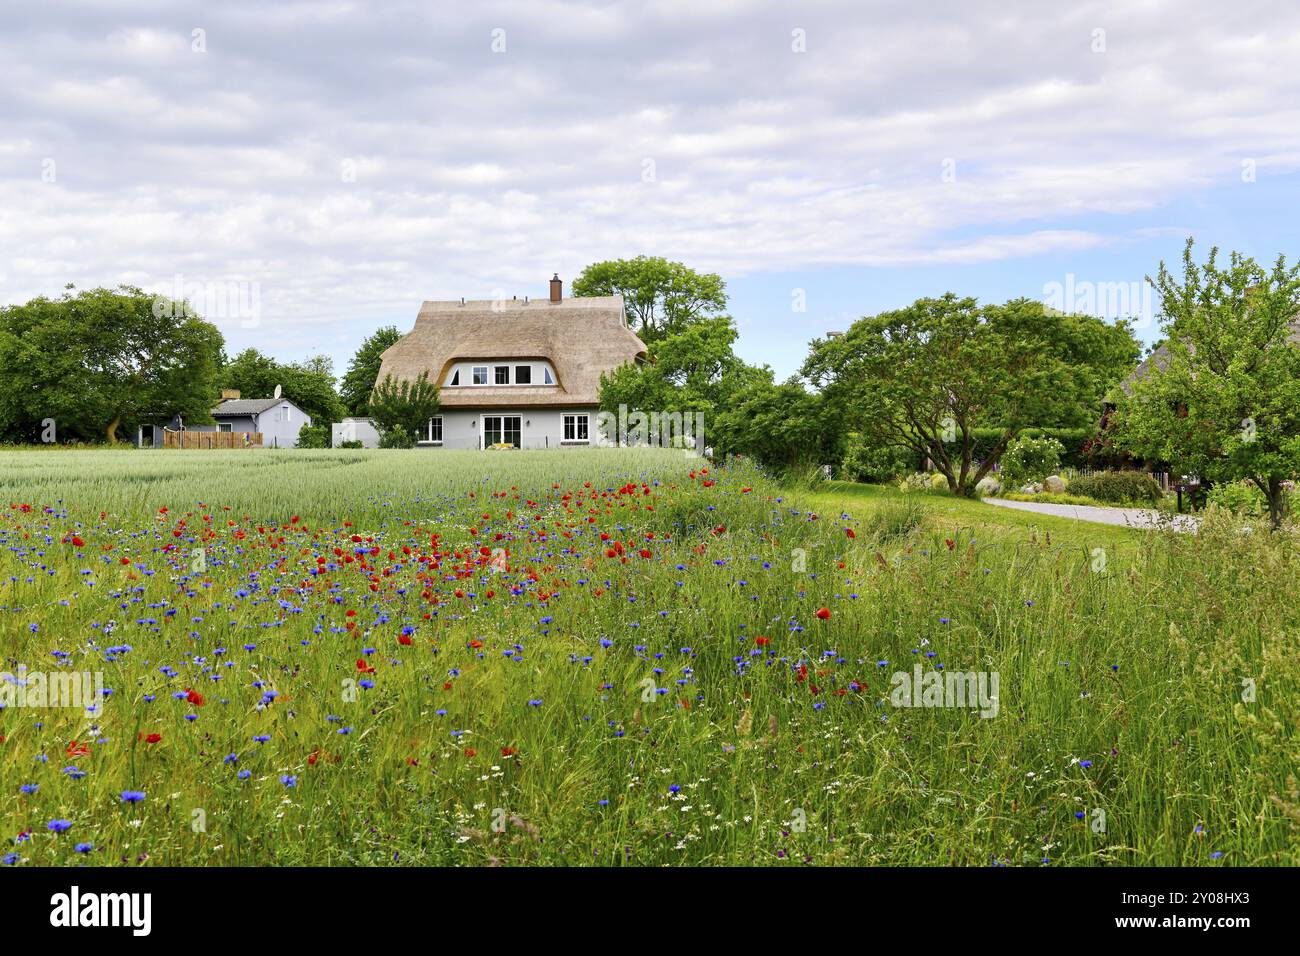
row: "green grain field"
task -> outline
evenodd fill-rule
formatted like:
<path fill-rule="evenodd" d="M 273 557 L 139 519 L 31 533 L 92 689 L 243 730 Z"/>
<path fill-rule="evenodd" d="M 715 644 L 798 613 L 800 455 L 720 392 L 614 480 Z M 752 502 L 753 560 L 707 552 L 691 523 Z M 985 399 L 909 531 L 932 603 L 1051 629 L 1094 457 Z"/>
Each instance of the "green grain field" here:
<path fill-rule="evenodd" d="M 1012 865 L 1293 865 L 1300 861 L 1300 539 L 1210 515 L 1198 535 L 1132 531 L 1006 511 L 972 501 L 837 483 L 785 488 L 742 462 L 726 468 L 668 451 L 604 449 L 560 452 L 290 451 L 28 451 L 0 455 L 0 825 L 4 865 Z M 997 674 L 996 715 L 966 706 L 896 706 L 893 674 Z M 68 701 L 73 675 L 85 675 L 92 699 Z"/>

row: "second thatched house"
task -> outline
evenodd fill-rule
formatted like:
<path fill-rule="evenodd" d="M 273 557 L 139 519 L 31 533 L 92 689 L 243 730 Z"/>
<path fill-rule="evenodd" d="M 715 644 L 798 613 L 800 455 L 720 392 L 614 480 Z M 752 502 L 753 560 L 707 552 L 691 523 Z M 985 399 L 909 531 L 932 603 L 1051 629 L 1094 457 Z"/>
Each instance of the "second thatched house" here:
<path fill-rule="evenodd" d="M 384 352 L 379 377 L 413 381 L 423 372 L 440 390 L 441 414 L 429 421 L 417 440 L 421 447 L 466 449 L 500 447 L 536 448 L 595 445 L 600 377 L 625 364 L 646 360 L 647 348 L 629 327 L 621 296 L 563 298 L 561 281 L 556 275 L 551 281 L 547 300 L 425 301 L 421 307 L 413 330 Z"/>

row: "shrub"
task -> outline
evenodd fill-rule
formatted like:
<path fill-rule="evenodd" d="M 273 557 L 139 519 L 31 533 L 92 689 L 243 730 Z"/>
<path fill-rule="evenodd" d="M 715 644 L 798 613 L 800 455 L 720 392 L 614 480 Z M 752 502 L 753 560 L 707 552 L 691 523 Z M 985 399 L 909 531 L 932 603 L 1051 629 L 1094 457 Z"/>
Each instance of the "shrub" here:
<path fill-rule="evenodd" d="M 1064 449 L 1060 441 L 1050 437 L 1021 436 L 1011 442 L 1000 461 L 1001 471 L 1005 482 L 1014 485 L 1040 480 L 1058 471 Z"/>
<path fill-rule="evenodd" d="M 1136 471 L 1118 471 L 1076 476 L 1069 487 L 1072 494 L 1110 503 L 1121 504 L 1139 503 L 1144 504 L 1155 504 L 1164 496 L 1161 488 L 1148 474 Z"/>
<path fill-rule="evenodd" d="M 352 440 L 347 440 L 340 443 L 337 447 L 347 449 L 357 449 L 364 448 L 364 443 L 360 440 L 354 439 Z"/>
<path fill-rule="evenodd" d="M 871 446 L 860 441 L 851 445 L 841 464 L 841 476 L 846 480 L 868 483 L 891 483 L 915 469 L 914 456 L 907 450 L 894 447 Z"/>
<path fill-rule="evenodd" d="M 304 426 L 300 431 L 294 447 L 299 448 L 321 449 L 330 447 L 331 429 L 330 424 L 320 424 L 318 425 Z"/>
<path fill-rule="evenodd" d="M 414 447 L 414 439 L 401 424 L 397 424 L 383 431 L 379 441 L 378 447 L 383 448 L 408 449 Z"/>
<path fill-rule="evenodd" d="M 865 533 L 881 541 L 906 537 L 924 521 L 926 509 L 916 500 L 894 500 L 886 503 L 867 514 L 860 526 Z"/>

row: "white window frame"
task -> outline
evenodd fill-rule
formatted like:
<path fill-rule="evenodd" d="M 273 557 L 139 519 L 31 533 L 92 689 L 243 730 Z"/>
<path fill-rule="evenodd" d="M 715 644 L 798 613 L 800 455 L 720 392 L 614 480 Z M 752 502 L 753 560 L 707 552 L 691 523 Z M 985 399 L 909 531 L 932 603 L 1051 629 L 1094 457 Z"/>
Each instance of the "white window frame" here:
<path fill-rule="evenodd" d="M 448 384 L 450 386 L 459 386 L 460 382 L 460 368 L 458 367 L 453 370 L 454 371 Z"/>
<path fill-rule="evenodd" d="M 233 423 L 229 422 L 218 422 L 218 432 L 224 432 L 228 433 L 233 431 Z"/>
<path fill-rule="evenodd" d="M 562 416 L 562 444 L 590 444 L 590 415 L 585 413 L 567 413 Z"/>
<path fill-rule="evenodd" d="M 493 365 L 492 384 L 499 386 L 512 384 L 512 371 L 510 365 L 506 364 L 504 365 Z M 503 370 L 505 373 L 505 381 L 498 381 L 499 375 Z"/>
<path fill-rule="evenodd" d="M 514 384 L 519 385 L 532 385 L 532 365 L 524 365 L 515 365 L 513 373 L 514 377 Z M 519 371 L 524 371 L 528 380 L 525 383 L 519 380 Z"/>
<path fill-rule="evenodd" d="M 543 377 L 545 385 L 554 385 L 555 382 L 549 366 L 543 366 Z"/>
<path fill-rule="evenodd" d="M 471 380 L 473 385 L 478 386 L 485 386 L 489 384 L 489 366 L 485 365 L 483 366 L 472 366 L 472 375 Z M 482 381 L 479 381 L 479 373 L 482 372 Z"/>
<path fill-rule="evenodd" d="M 432 416 L 426 425 L 426 438 L 418 443 L 438 446 L 444 445 L 444 424 L 443 415 Z M 434 439 L 434 423 L 437 422 L 437 433 L 438 437 Z"/>

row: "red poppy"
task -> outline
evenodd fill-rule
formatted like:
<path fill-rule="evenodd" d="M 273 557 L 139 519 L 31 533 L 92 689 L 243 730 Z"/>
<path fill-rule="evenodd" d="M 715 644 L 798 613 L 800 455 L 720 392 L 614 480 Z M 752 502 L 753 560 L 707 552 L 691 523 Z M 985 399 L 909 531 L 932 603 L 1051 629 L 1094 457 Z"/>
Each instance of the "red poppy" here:
<path fill-rule="evenodd" d="M 827 620 L 831 617 L 831 613 L 829 609 L 825 607 L 821 607 L 815 613 L 816 617 L 822 620 Z"/>
<path fill-rule="evenodd" d="M 187 689 L 186 696 L 186 700 L 196 707 L 202 707 L 205 702 L 205 698 L 197 692 L 191 689 Z"/>
<path fill-rule="evenodd" d="M 71 542 L 74 547 L 83 547 L 85 543 L 83 539 L 76 535 L 72 535 Z"/>
<path fill-rule="evenodd" d="M 846 530 L 846 536 L 851 539 L 857 538 L 854 529 L 850 528 Z"/>
<path fill-rule="evenodd" d="M 162 740 L 162 735 L 158 733 L 150 733 L 144 738 L 146 743 L 151 744 L 156 744 Z"/>
<path fill-rule="evenodd" d="M 770 642 L 770 637 L 760 636 L 755 639 L 756 646 L 767 646 Z"/>
<path fill-rule="evenodd" d="M 77 757 L 89 755 L 89 745 L 73 740 L 66 748 L 66 755 L 70 757 Z"/>
<path fill-rule="evenodd" d="M 403 634 L 398 636 L 398 642 L 402 645 L 409 646 L 413 643 L 409 636 Z"/>
<path fill-rule="evenodd" d="M 475 757 L 477 752 L 471 748 L 465 748 L 463 752 L 465 757 L 470 758 Z"/>
<path fill-rule="evenodd" d="M 361 673 L 374 673 L 375 669 L 366 662 L 364 658 L 357 659 L 356 664 L 357 671 Z"/>

